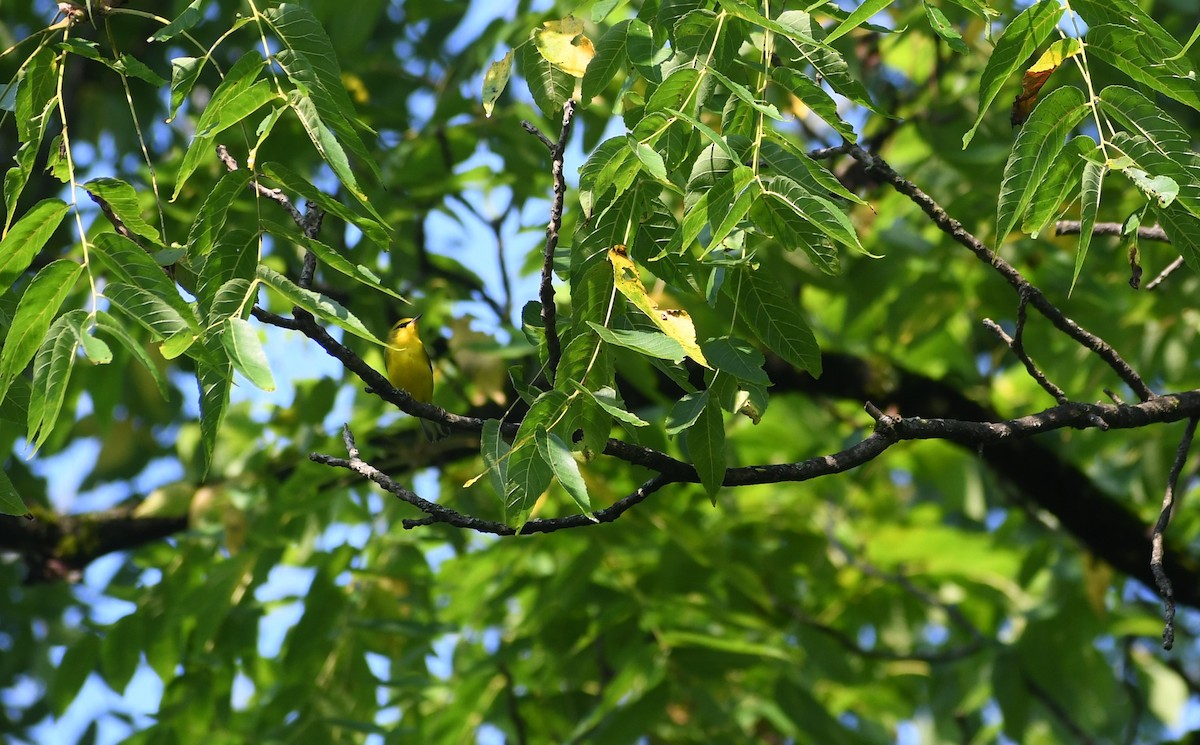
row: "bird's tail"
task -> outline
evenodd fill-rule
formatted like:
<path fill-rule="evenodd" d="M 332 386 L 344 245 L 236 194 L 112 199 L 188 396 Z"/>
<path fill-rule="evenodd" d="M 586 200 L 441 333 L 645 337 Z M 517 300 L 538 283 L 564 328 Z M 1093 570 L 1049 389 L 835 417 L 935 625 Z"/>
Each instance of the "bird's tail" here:
<path fill-rule="evenodd" d="M 427 441 L 435 442 L 443 439 L 450 435 L 450 428 L 445 423 L 432 421 L 424 419 L 419 420 L 422 432 Z"/>

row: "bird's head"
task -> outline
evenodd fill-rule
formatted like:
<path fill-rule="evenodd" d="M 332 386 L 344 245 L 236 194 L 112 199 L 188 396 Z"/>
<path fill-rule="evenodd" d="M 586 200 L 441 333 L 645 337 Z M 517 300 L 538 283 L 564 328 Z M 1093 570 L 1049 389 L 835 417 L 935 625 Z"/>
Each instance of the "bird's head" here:
<path fill-rule="evenodd" d="M 414 317 L 400 319 L 392 326 L 388 336 L 394 340 L 411 338 L 417 335 L 418 329 L 418 321 L 421 317 L 420 314 Z"/>

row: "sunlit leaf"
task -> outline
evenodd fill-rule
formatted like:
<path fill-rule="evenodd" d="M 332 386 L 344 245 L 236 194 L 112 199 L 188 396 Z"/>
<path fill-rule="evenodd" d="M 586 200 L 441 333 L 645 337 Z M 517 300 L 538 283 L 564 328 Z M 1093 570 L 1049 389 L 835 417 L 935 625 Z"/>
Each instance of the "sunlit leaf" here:
<path fill-rule="evenodd" d="M 38 271 L 21 297 L 0 352 L 0 402 L 4 399 L 12 380 L 25 369 L 43 343 L 60 307 L 83 272 L 83 267 L 73 261 L 62 259 L 50 263 Z M 64 326 L 60 333 L 69 333 L 69 329 Z"/>
<path fill-rule="evenodd" d="M 535 431 L 535 440 L 542 457 L 550 467 L 555 477 L 571 497 L 582 512 L 589 515 L 593 510 L 587 488 L 577 463 L 569 448 L 558 436 L 540 428 Z"/>
<path fill-rule="evenodd" d="M 973 125 L 964 136 L 962 144 L 964 149 L 970 144 L 987 110 L 995 99 L 1004 83 L 1033 53 L 1049 35 L 1062 15 L 1063 9 L 1058 0 L 1040 0 L 1023 11 L 1005 28 L 988 60 L 980 80 L 979 95 L 979 112 Z"/>
<path fill-rule="evenodd" d="M 1067 38 L 1052 43 L 1036 62 L 1025 71 L 1022 80 L 1022 91 L 1014 100 L 1010 120 L 1013 125 L 1024 124 L 1036 103 L 1039 92 L 1051 76 L 1064 61 L 1082 52 L 1082 43 L 1076 38 Z"/>
<path fill-rule="evenodd" d="M 997 235 L 1002 241 L 1024 215 L 1035 193 L 1035 187 L 1041 184 L 1065 145 L 1067 135 L 1088 113 L 1083 92 L 1073 87 L 1064 87 L 1054 91 L 1037 105 L 1030 119 L 1019 132 L 1006 165 L 998 202 Z"/>
<path fill-rule="evenodd" d="M 513 51 L 509 50 L 504 57 L 490 65 L 484 76 L 482 94 L 482 100 L 485 116 L 490 117 L 497 101 L 507 85 L 511 76 L 513 57 Z"/>
<path fill-rule="evenodd" d="M 688 357 L 705 367 L 709 366 L 696 342 L 695 327 L 687 311 L 672 309 L 661 309 L 655 301 L 649 297 L 634 264 L 629 258 L 624 245 L 617 245 L 608 251 L 608 258 L 613 268 L 615 287 L 636 307 L 667 335 L 680 344 Z"/>
<path fill-rule="evenodd" d="M 556 67 L 577 78 L 582 78 L 596 51 L 592 42 L 583 32 L 583 22 L 569 16 L 563 19 L 543 22 L 542 27 L 534 30 L 533 37 L 537 49 L 544 58 Z"/>

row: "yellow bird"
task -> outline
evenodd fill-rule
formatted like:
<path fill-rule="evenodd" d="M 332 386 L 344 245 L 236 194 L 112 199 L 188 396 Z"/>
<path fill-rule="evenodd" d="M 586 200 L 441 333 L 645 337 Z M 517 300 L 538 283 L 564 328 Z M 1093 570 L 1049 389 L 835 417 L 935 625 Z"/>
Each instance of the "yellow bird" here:
<path fill-rule="evenodd" d="M 415 400 L 432 404 L 434 383 L 432 362 L 419 336 L 418 327 L 419 316 L 400 319 L 390 328 L 385 351 L 385 365 L 388 378 L 392 385 L 409 393 Z M 426 440 L 435 441 L 449 435 L 446 424 L 420 419 L 420 425 Z"/>

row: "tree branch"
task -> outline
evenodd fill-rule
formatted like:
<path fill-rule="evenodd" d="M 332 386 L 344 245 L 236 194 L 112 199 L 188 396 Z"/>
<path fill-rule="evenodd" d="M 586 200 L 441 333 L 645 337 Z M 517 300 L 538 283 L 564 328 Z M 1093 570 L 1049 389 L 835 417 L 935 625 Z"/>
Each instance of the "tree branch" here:
<path fill-rule="evenodd" d="M 566 193 L 564 170 L 564 155 L 572 127 L 576 103 L 572 99 L 564 103 L 562 123 L 558 141 L 553 143 L 530 122 L 521 121 L 525 130 L 537 137 L 550 151 L 552 159 L 553 197 L 544 250 L 540 290 L 541 316 L 546 336 L 548 358 L 547 377 L 553 382 L 561 352 L 561 344 L 556 327 L 555 293 L 553 288 L 554 256 L 559 240 Z"/>
<path fill-rule="evenodd" d="M 870 170 L 876 172 L 897 191 L 906 196 L 924 211 L 937 227 L 973 253 L 978 259 L 992 267 L 1022 296 L 1057 328 L 1100 357 L 1144 401 L 1154 397 L 1154 393 L 1126 361 L 1105 341 L 1077 324 L 1054 305 L 1014 267 L 990 249 L 952 217 L 931 197 L 909 180 L 899 175 L 884 159 L 852 144 L 847 152 Z"/>
<path fill-rule="evenodd" d="M 1120 237 L 1124 235 L 1124 227 L 1122 223 L 1110 222 L 1101 222 L 1093 225 L 1092 236 L 1113 236 Z M 1159 226 L 1151 226 L 1149 227 L 1138 227 L 1137 234 L 1140 239 L 1171 243 L 1164 230 Z M 1060 220 L 1055 223 L 1056 235 L 1065 235 L 1080 234 L 1082 227 L 1081 222 L 1072 220 Z"/>
<path fill-rule="evenodd" d="M 1170 471 L 1161 510 L 1152 533 L 1152 543 L 1151 566 L 1157 588 L 1164 603 L 1164 615 L 1163 648 L 1168 651 L 1173 647 L 1174 637 L 1174 620 L 1176 608 L 1173 587 L 1169 579 L 1163 570 L 1163 547 L 1164 535 L 1176 506 L 1175 496 L 1179 479 L 1200 419 L 1193 417 L 1189 421 L 1177 450 L 1175 459 Z"/>

